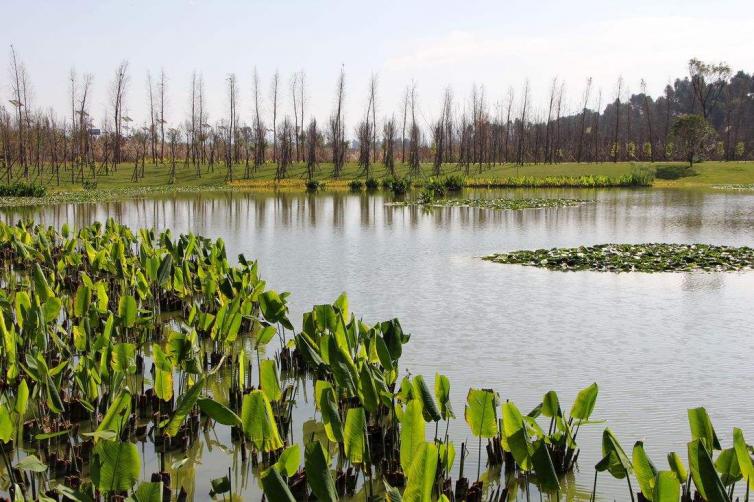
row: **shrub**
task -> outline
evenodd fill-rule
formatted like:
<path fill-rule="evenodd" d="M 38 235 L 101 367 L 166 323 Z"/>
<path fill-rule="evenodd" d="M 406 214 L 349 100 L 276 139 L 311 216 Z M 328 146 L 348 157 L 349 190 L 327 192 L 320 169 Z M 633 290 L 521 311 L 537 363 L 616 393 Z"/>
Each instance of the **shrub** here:
<path fill-rule="evenodd" d="M 319 190 L 324 189 L 324 183 L 318 180 L 314 179 L 307 180 L 305 189 L 309 192 L 315 192 Z"/>
<path fill-rule="evenodd" d="M 449 175 L 444 178 L 443 183 L 446 191 L 451 192 L 457 192 L 462 190 L 465 185 L 465 177 L 460 174 L 455 174 L 453 175 Z"/>
<path fill-rule="evenodd" d="M 357 192 L 361 191 L 364 185 L 362 181 L 358 179 L 353 179 L 349 184 L 350 190 L 356 192 Z"/>
<path fill-rule="evenodd" d="M 44 186 L 28 183 L 17 182 L 10 184 L 6 184 L 0 185 L 0 196 L 19 197 L 42 197 L 46 195 L 46 189 Z"/>
<path fill-rule="evenodd" d="M 97 189 L 97 183 L 96 181 L 84 180 L 82 186 L 84 190 L 93 190 Z"/>
<path fill-rule="evenodd" d="M 379 183 L 377 179 L 371 177 L 366 179 L 365 183 L 364 183 L 367 190 L 375 190 L 379 188 Z"/>

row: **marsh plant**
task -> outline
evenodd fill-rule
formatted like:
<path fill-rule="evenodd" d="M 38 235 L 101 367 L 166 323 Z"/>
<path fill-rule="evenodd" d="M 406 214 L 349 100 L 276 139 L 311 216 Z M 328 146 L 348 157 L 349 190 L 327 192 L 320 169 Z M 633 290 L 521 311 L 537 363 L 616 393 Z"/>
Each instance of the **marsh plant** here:
<path fill-rule="evenodd" d="M 0 222 L 0 341 L 0 451 L 4 485 L 14 500 L 119 500 L 146 501 L 216 497 L 240 498 L 245 485 L 237 486 L 231 473 L 211 480 L 211 493 L 195 494 L 179 473 L 194 472 L 201 460 L 195 453 L 203 441 L 233 452 L 227 467 L 254 473 L 268 501 L 318 500 L 330 502 L 356 495 L 371 500 L 515 500 L 521 495 L 560 500 L 562 477 L 578 467 L 580 431 L 601 422 L 594 417 L 599 389 L 596 382 L 579 391 L 568 408 L 554 390 L 547 392 L 528 414 L 490 388 L 469 389 L 462 416 L 479 448 L 477 459 L 468 459 L 466 443 L 456 444 L 449 434 L 451 420 L 457 420 L 451 401 L 451 381 L 438 371 L 432 379 L 401 369 L 401 358 L 411 338 L 397 318 L 369 324 L 353 312 L 345 293 L 304 313 L 298 326 L 289 318 L 288 293 L 269 290 L 256 262 L 240 254 L 232 265 L 223 241 L 142 229 L 135 231 L 110 220 L 78 229 L 57 229 L 23 222 L 11 226 Z M 609 428 L 604 430 L 602 459 L 594 468 L 626 481 L 632 499 L 637 486 L 644 500 L 731 502 L 737 483 L 754 481 L 751 450 L 740 429 L 733 430 L 733 446 L 723 450 L 705 409 L 688 410 L 691 429 L 687 466 L 675 452 L 668 456 L 670 470 L 658 470 L 637 442 L 630 459 Z M 149 473 L 144 468 L 147 443 L 159 459 L 159 470 Z M 312 419 L 294 425 L 293 408 L 310 405 Z M 230 438 L 231 445 L 220 445 L 220 437 Z"/>
<path fill-rule="evenodd" d="M 745 270 L 754 268 L 754 249 L 747 247 L 719 246 L 704 244 L 651 244 L 605 244 L 572 248 L 561 248 L 515 251 L 489 255 L 482 259 L 498 263 L 515 264 L 567 271 L 587 270 L 609 272 L 653 272 L 732 271 Z"/>

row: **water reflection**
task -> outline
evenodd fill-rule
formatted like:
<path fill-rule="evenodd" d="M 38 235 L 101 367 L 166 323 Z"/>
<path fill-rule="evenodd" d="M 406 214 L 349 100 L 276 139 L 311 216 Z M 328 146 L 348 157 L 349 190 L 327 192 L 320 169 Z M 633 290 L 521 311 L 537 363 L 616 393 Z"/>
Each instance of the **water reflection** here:
<path fill-rule="evenodd" d="M 535 406 L 546 391 L 556 388 L 568 407 L 579 388 L 597 380 L 601 387 L 595 417 L 606 419 L 626 447 L 644 437 L 647 452 L 659 463 L 668 451 L 685 451 L 688 435 L 685 408 L 703 405 L 708 408 L 722 441 L 729 441 L 733 425 L 754 431 L 754 422 L 742 396 L 751 393 L 749 355 L 754 352 L 754 337 L 750 337 L 753 273 L 636 274 L 564 273 L 483 262 L 475 257 L 496 251 L 615 242 L 696 242 L 754 246 L 754 195 L 668 190 L 560 190 L 467 191 L 463 196 L 544 196 L 592 199 L 598 203 L 579 207 L 500 212 L 470 208 L 386 207 L 383 194 L 220 193 L 186 194 L 170 197 L 4 211 L 0 217 L 9 222 L 30 216 L 46 224 L 79 226 L 111 216 L 132 227 L 151 226 L 224 238 L 231 257 L 239 253 L 260 259 L 262 274 L 272 288 L 292 291 L 291 308 L 294 319 L 313 304 L 332 301 L 342 291 L 348 291 L 352 308 L 368 322 L 397 316 L 413 336 L 404 356 L 404 368 L 431 378 L 438 369 L 451 379 L 453 406 L 460 417 L 468 387 L 492 387 L 527 411 Z M 580 472 L 567 485 L 575 501 L 591 490 L 593 467 L 599 456 L 601 424 L 581 430 Z M 201 499 L 208 491 L 208 478 L 222 476 L 229 462 L 202 460 L 199 476 L 189 469 L 182 473 Z M 605 500 L 625 499 L 624 483 L 600 478 L 600 492 Z M 458 443 L 470 435 L 461 417 L 451 425 L 451 434 Z M 225 456 L 219 445 L 230 444 L 229 438 L 214 438 L 203 447 Z M 312 417 L 308 407 L 294 418 L 299 426 Z M 476 458 L 476 445 L 472 444 L 470 458 Z"/>

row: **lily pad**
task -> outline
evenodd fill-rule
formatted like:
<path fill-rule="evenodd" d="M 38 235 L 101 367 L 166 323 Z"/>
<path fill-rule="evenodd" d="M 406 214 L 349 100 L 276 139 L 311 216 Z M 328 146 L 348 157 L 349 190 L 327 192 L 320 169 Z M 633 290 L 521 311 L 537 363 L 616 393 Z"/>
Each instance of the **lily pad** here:
<path fill-rule="evenodd" d="M 483 257 L 484 260 L 507 264 L 516 264 L 546 268 L 552 270 L 573 271 L 586 270 L 608 272 L 679 272 L 702 271 L 712 272 L 733 271 L 754 269 L 754 249 L 747 247 L 718 246 L 705 244 L 682 244 L 651 243 L 647 244 L 606 244 L 566 248 L 523 250 L 494 254 Z"/>

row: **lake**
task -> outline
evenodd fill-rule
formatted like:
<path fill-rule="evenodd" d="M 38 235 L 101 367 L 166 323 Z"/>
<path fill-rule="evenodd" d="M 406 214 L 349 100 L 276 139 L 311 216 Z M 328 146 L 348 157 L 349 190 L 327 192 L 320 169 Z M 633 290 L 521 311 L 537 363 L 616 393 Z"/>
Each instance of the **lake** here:
<path fill-rule="evenodd" d="M 601 388 L 593 417 L 607 422 L 582 427 L 578 439 L 582 450 L 576 475 L 568 481 L 568 499 L 587 500 L 592 488 L 594 465 L 600 458 L 601 430 L 608 424 L 629 453 L 634 442 L 641 439 L 658 469 L 668 469 L 665 454 L 675 450 L 686 460 L 686 444 L 690 436 L 685 409 L 705 405 L 724 446 L 730 446 L 734 425 L 754 435 L 754 424 L 749 401 L 752 380 L 754 273 L 637 273 L 561 272 L 481 261 L 482 255 L 501 251 L 607 243 L 674 242 L 754 246 L 754 194 L 739 192 L 652 189 L 565 190 L 466 190 L 464 197 L 564 197 L 597 200 L 585 206 L 512 211 L 460 208 L 387 207 L 382 193 L 205 193 L 113 202 L 1 210 L 4 221 L 30 217 L 46 224 L 81 226 L 110 216 L 134 228 L 146 226 L 224 238 L 231 258 L 241 253 L 259 260 L 261 273 L 273 290 L 290 291 L 291 318 L 300 325 L 301 314 L 315 304 L 332 302 L 343 290 L 348 292 L 351 308 L 368 323 L 397 317 L 412 337 L 401 360 L 403 373 L 423 374 L 431 386 L 436 370 L 450 377 L 455 419 L 449 431 L 458 451 L 461 441 L 473 439 L 462 415 L 468 387 L 492 388 L 528 413 L 548 390 L 555 389 L 568 410 L 578 390 L 596 381 Z M 195 499 L 207 498 L 210 479 L 225 474 L 235 454 L 228 435 L 205 439 L 202 461 L 188 480 L 195 485 Z M 625 484 L 602 475 L 598 487 L 599 500 L 626 499 Z M 296 409 L 293 427 L 314 416 L 310 397 Z M 476 474 L 477 442 L 470 440 L 467 475 Z M 145 473 L 151 473 L 156 460 L 151 443 L 145 444 Z M 248 480 L 242 495 L 256 498 L 260 492 L 255 480 Z"/>

